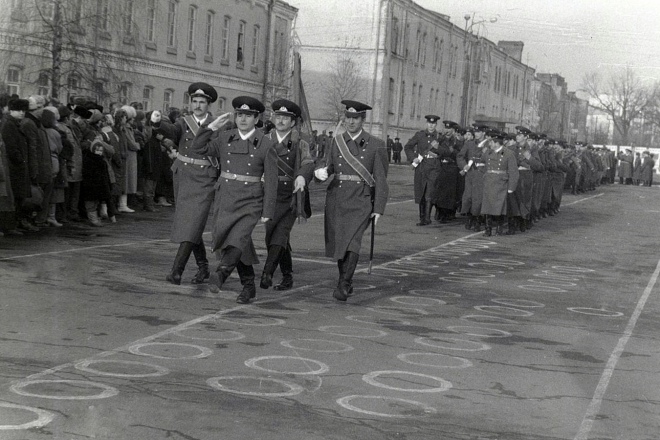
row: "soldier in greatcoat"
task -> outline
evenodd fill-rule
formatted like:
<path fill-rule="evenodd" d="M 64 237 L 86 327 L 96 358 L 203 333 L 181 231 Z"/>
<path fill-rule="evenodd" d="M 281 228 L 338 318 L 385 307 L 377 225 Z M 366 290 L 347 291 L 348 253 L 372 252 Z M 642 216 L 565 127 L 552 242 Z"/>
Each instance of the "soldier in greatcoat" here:
<path fill-rule="evenodd" d="M 217 158 L 221 170 L 215 189 L 212 241 L 212 251 L 218 255 L 220 263 L 209 279 L 211 292 L 218 292 L 235 268 L 238 273 L 242 287 L 236 301 L 241 304 L 246 304 L 256 297 L 255 274 L 253 265 L 259 263 L 252 239 L 252 232 L 259 220 L 265 223 L 274 218 L 278 187 L 277 154 L 274 141 L 270 139 L 260 130 L 256 130 L 256 123 L 265 107 L 259 100 L 246 96 L 239 96 L 232 101 L 235 117 L 236 128 L 213 134 L 227 122 L 226 115 L 220 116 L 207 127 L 202 128 L 195 139 L 192 148 L 195 154 Z"/>
<path fill-rule="evenodd" d="M 443 137 L 436 129 L 439 116 L 433 115 L 426 115 L 427 125 L 426 130 L 419 131 L 408 141 L 404 147 L 407 160 L 415 167 L 414 176 L 414 198 L 419 207 L 420 222 L 416 225 L 421 226 L 431 224 L 430 216 L 433 201 L 436 197 L 437 191 L 437 181 L 439 170 L 438 162 L 435 160 L 437 156 L 437 150 Z"/>
<path fill-rule="evenodd" d="M 529 150 L 527 141 L 531 130 L 523 126 L 516 126 L 515 142 L 510 147 L 514 154 L 518 163 L 519 177 L 519 181 L 515 191 L 510 197 L 511 204 L 514 208 L 512 211 L 513 215 L 507 233 L 511 235 L 518 229 L 522 232 L 527 230 L 532 209 L 533 178 L 532 163 L 534 160 Z"/>
<path fill-rule="evenodd" d="M 277 201 L 273 218 L 266 223 L 266 231 L 265 240 L 268 253 L 261 277 L 260 287 L 267 290 L 272 284 L 272 276 L 279 264 L 283 277 L 281 283 L 273 287 L 276 290 L 289 290 L 293 285 L 293 268 L 290 242 L 289 238 L 297 217 L 301 216 L 307 219 L 311 214 L 309 199 L 309 192 L 305 189 L 313 177 L 315 162 L 311 155 L 309 143 L 300 138 L 299 133 L 294 128 L 301 116 L 301 108 L 293 102 L 285 99 L 280 99 L 273 102 L 272 108 L 274 112 L 273 120 L 275 129 L 266 135 L 276 143 L 278 178 Z"/>
<path fill-rule="evenodd" d="M 363 234 L 372 220 L 374 225 L 384 212 L 388 197 L 387 173 L 388 169 L 386 146 L 383 140 L 374 137 L 363 129 L 366 112 L 372 107 L 356 101 L 344 100 L 346 132 L 333 137 L 323 162 L 319 163 L 314 176 L 321 181 L 327 180 L 330 174 L 334 174 L 334 178 L 327 188 L 325 212 L 325 246 L 326 256 L 337 260 L 339 273 L 337 288 L 333 291 L 333 298 L 344 302 L 352 292 L 352 278 L 358 262 Z"/>
<path fill-rule="evenodd" d="M 459 173 L 459 169 L 456 161 L 456 157 L 462 145 L 458 138 L 458 131 L 461 127 L 456 122 L 445 120 L 443 124 L 445 128 L 445 136 L 443 140 L 437 148 L 436 166 L 438 170 L 437 177 L 435 181 L 436 188 L 435 195 L 432 202 L 436 209 L 436 220 L 445 223 L 455 218 L 457 203 L 457 196 Z"/>
<path fill-rule="evenodd" d="M 486 170 L 482 157 L 484 151 L 484 147 L 487 142 L 486 135 L 487 127 L 479 124 L 473 124 L 473 128 L 467 131 L 464 144 L 457 156 L 457 164 L 461 170 L 460 172 L 464 177 L 464 189 L 462 197 L 461 210 L 461 214 L 467 215 L 468 219 L 465 226 L 468 230 L 480 231 L 482 222 L 481 210 L 483 191 L 483 178 Z"/>
<path fill-rule="evenodd" d="M 207 83 L 199 82 L 190 85 L 188 90 L 191 100 L 192 114 L 181 117 L 175 121 L 175 141 L 170 147 L 176 156 L 172 165 L 174 194 L 175 198 L 175 210 L 171 235 L 171 242 L 180 243 L 171 272 L 166 277 L 167 281 L 177 285 L 181 283 L 181 276 L 192 252 L 194 255 L 198 269 L 191 282 L 196 285 L 202 283 L 210 277 L 209 265 L 202 236 L 206 225 L 215 194 L 214 186 L 218 177 L 217 160 L 195 152 L 192 146 L 193 140 L 199 131 L 213 121 L 213 116 L 208 110 L 209 105 L 217 100 L 217 91 Z"/>
<path fill-rule="evenodd" d="M 503 225 L 507 212 L 507 195 L 513 193 L 518 183 L 519 175 L 518 166 L 515 157 L 512 152 L 504 147 L 505 134 L 498 131 L 492 131 L 490 135 L 492 144 L 483 157 L 486 168 L 486 173 L 484 177 L 484 188 L 482 206 L 482 214 L 486 216 L 486 223 L 485 236 L 491 236 L 493 224 L 496 224 L 496 235 L 503 235 Z"/>

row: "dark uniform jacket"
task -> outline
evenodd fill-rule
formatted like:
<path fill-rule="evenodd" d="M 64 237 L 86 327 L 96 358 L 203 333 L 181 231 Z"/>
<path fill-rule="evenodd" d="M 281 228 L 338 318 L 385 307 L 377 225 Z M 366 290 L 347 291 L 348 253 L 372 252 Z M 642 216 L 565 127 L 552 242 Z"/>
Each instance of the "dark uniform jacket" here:
<path fill-rule="evenodd" d="M 261 217 L 274 219 L 278 185 L 277 168 L 277 155 L 274 141 L 268 138 L 259 130 L 255 130 L 249 139 L 242 140 L 237 129 L 214 133 L 206 127 L 201 129 L 193 143 L 192 152 L 202 157 L 209 156 L 218 160 L 221 173 L 215 185 L 214 218 L 212 237 L 212 251 L 220 251 L 229 246 L 242 249 L 241 261 L 248 266 L 259 262 L 251 236 L 254 228 Z"/>
<path fill-rule="evenodd" d="M 266 234 L 265 241 L 267 246 L 274 245 L 286 247 L 289 240 L 290 233 L 297 217 L 297 194 L 293 195 L 294 183 L 295 178 L 302 175 L 305 179 L 306 185 L 302 202 L 309 210 L 309 194 L 307 187 L 313 176 L 315 164 L 310 151 L 309 143 L 299 138 L 298 132 L 291 131 L 280 143 L 277 137 L 276 131 L 272 131 L 267 137 L 276 143 L 275 148 L 278 159 L 278 181 L 277 198 L 274 217 L 266 225 Z M 311 210 L 304 214 L 308 218 L 311 214 Z"/>
<path fill-rule="evenodd" d="M 325 212 L 325 256 L 338 260 L 343 259 L 347 251 L 359 253 L 363 234 L 368 225 L 372 212 L 383 214 L 388 198 L 388 189 L 387 177 L 388 165 L 386 147 L 384 142 L 363 130 L 354 142 L 347 133 L 341 133 L 351 153 L 367 170 L 373 176 L 375 183 L 372 189 L 364 180 L 340 180 L 341 175 L 357 176 L 357 172 L 352 168 L 340 152 L 334 137 L 324 159 L 317 167 L 327 166 L 329 175 L 335 174 L 327 189 Z"/>
<path fill-rule="evenodd" d="M 511 151 L 503 147 L 498 151 L 490 150 L 483 156 L 486 167 L 486 173 L 484 177 L 484 190 L 482 204 L 482 214 L 495 216 L 506 215 L 507 211 L 507 197 L 508 191 L 514 191 L 517 187 L 519 176 L 518 166 L 515 157 Z"/>
<path fill-rule="evenodd" d="M 420 155 L 424 157 L 421 163 L 415 168 L 414 179 L 414 193 L 415 203 L 420 203 L 424 196 L 428 202 L 437 197 L 437 180 L 439 172 L 439 164 L 434 158 L 437 154 L 437 148 L 432 145 L 433 141 L 442 142 L 444 138 L 439 132 L 435 131 L 431 133 L 427 130 L 418 131 L 404 146 L 404 150 L 408 161 L 412 164 L 414 159 Z"/>
<path fill-rule="evenodd" d="M 467 170 L 465 173 L 465 181 L 464 190 L 462 196 L 461 213 L 475 215 L 481 215 L 481 206 L 483 194 L 483 179 L 486 169 L 482 159 L 484 152 L 484 148 L 479 148 L 475 140 L 470 140 L 465 142 L 457 156 L 457 165 L 462 170 Z M 471 160 L 472 164 L 468 167 Z"/>
<path fill-rule="evenodd" d="M 180 158 L 175 159 L 171 167 L 173 174 L 173 181 L 175 200 L 175 211 L 171 237 L 171 241 L 180 243 L 185 241 L 198 244 L 202 241 L 202 237 L 214 198 L 215 192 L 214 188 L 219 172 L 217 167 L 204 155 L 197 153 L 191 148 L 195 134 L 182 117 L 175 122 L 175 141 Z M 206 127 L 214 118 L 209 112 L 200 129 Z M 183 162 L 187 160 L 194 159 L 197 163 Z"/>

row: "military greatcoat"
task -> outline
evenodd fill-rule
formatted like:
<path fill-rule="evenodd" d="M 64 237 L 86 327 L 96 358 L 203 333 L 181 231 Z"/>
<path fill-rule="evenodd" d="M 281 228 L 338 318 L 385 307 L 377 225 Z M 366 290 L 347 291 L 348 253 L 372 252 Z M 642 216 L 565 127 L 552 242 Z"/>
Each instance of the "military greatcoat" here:
<path fill-rule="evenodd" d="M 311 155 L 309 144 L 305 140 L 299 139 L 297 132 L 291 132 L 281 142 L 277 142 L 277 135 L 275 131 L 269 133 L 268 138 L 276 142 L 275 148 L 278 158 L 278 177 L 277 198 L 274 217 L 266 225 L 266 233 L 265 240 L 266 246 L 276 245 L 286 247 L 288 243 L 290 234 L 297 217 L 297 195 L 293 195 L 294 181 L 297 176 L 304 176 L 307 187 L 313 176 L 315 162 Z M 303 197 L 310 197 L 306 189 Z"/>
<path fill-rule="evenodd" d="M 214 210 L 212 236 L 212 252 L 220 251 L 229 246 L 235 247 L 241 250 L 241 262 L 247 265 L 253 265 L 259 262 L 251 236 L 254 228 L 261 217 L 274 218 L 278 185 L 277 168 L 277 155 L 274 141 L 268 138 L 261 131 L 256 130 L 245 140 L 241 139 L 238 129 L 234 129 L 216 133 L 206 127 L 201 129 L 193 143 L 192 149 L 197 155 L 217 158 L 220 166 L 221 173 L 215 185 Z"/>
<path fill-rule="evenodd" d="M 200 244 L 215 194 L 214 186 L 217 180 L 219 172 L 217 167 L 204 155 L 198 154 L 191 148 L 195 135 L 183 118 L 179 118 L 175 124 L 176 141 L 179 155 L 172 165 L 171 169 L 173 173 L 173 185 L 176 205 L 171 236 L 171 241 L 180 243 L 186 241 Z M 205 127 L 214 119 L 209 112 L 200 128 Z M 190 163 L 192 159 L 197 163 Z"/>
<path fill-rule="evenodd" d="M 481 215 L 481 208 L 483 193 L 483 179 L 485 172 L 485 166 L 482 159 L 482 155 L 485 149 L 479 147 L 473 139 L 465 142 L 461 150 L 457 156 L 457 163 L 460 169 L 468 168 L 465 177 L 465 184 L 462 197 L 461 210 L 461 214 L 469 214 L 476 216 Z"/>
<path fill-rule="evenodd" d="M 336 139 L 332 139 L 324 161 L 320 166 L 327 166 L 329 175 L 334 173 L 334 178 L 329 184 L 326 197 L 325 214 L 325 255 L 336 260 L 343 259 L 347 251 L 359 253 L 363 234 L 369 224 L 371 213 L 383 214 L 388 198 L 387 172 L 388 168 L 386 147 L 384 142 L 363 130 L 354 142 L 347 133 L 341 134 L 346 142 L 349 150 L 374 178 L 376 184 L 372 189 L 364 180 L 341 180 L 350 176 L 357 176 L 357 173 L 339 151 Z"/>
<path fill-rule="evenodd" d="M 438 170 L 436 181 L 436 187 L 435 196 L 432 200 L 433 204 L 439 208 L 450 210 L 456 210 L 457 191 L 459 174 L 456 158 L 458 152 L 460 148 L 458 142 L 455 138 L 450 138 L 443 141 L 437 150 L 436 167 Z"/>
<path fill-rule="evenodd" d="M 410 163 L 419 156 L 423 157 L 422 162 L 415 168 L 414 177 L 414 195 L 415 203 L 419 204 L 424 196 L 427 202 L 434 200 L 437 196 L 437 181 L 440 170 L 438 161 L 435 160 L 438 145 L 434 146 L 431 144 L 435 141 L 439 143 L 443 140 L 442 136 L 439 132 L 435 131 L 431 133 L 427 130 L 418 131 L 404 146 L 404 150 L 407 158 Z"/>
<path fill-rule="evenodd" d="M 484 177 L 484 190 L 482 204 L 481 214 L 498 216 L 507 214 L 507 197 L 508 191 L 514 191 L 517 186 L 519 177 L 518 166 L 515 157 L 512 152 L 503 147 L 498 151 L 490 150 L 484 154 L 483 158 L 486 165 L 486 173 Z"/>

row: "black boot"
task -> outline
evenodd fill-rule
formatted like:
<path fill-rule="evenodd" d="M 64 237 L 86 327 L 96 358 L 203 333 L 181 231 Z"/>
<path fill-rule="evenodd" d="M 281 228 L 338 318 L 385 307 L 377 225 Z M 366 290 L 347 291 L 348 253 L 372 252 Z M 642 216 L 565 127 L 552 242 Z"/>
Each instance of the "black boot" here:
<path fill-rule="evenodd" d="M 284 248 L 281 246 L 276 245 L 272 245 L 268 247 L 268 252 L 266 261 L 262 272 L 260 284 L 260 288 L 264 289 L 268 289 L 272 284 L 272 277 L 281 257 L 282 252 Z"/>
<path fill-rule="evenodd" d="M 508 219 L 507 226 L 508 226 L 507 230 L 505 234 L 508 235 L 515 235 L 516 231 L 515 232 L 516 227 L 517 219 L 516 217 L 509 217 Z"/>
<path fill-rule="evenodd" d="M 209 282 L 209 288 L 211 292 L 216 293 L 220 291 L 224 283 L 229 277 L 240 260 L 241 250 L 234 247 L 230 246 L 225 249 L 222 252 L 220 263 L 215 272 L 210 275 Z"/>
<path fill-rule="evenodd" d="M 426 222 L 427 216 L 427 206 L 426 202 L 423 200 L 419 202 L 420 222 L 416 224 L 418 225 L 416 226 L 423 226 L 429 224 Z"/>
<path fill-rule="evenodd" d="M 467 214 L 468 216 L 468 220 L 466 224 L 465 225 L 465 229 L 470 230 L 474 227 L 475 222 L 475 218 L 471 214 Z"/>
<path fill-rule="evenodd" d="M 485 229 L 484 236 L 488 236 L 486 237 L 492 236 L 492 216 L 488 215 L 486 215 L 485 225 Z"/>
<path fill-rule="evenodd" d="M 333 293 L 334 298 L 340 301 L 346 301 L 349 296 L 353 293 L 352 280 L 359 258 L 359 254 L 352 252 L 347 252 L 344 258 L 340 263 L 341 264 L 340 275 L 337 288 Z"/>
<path fill-rule="evenodd" d="M 292 275 L 293 271 L 291 249 L 289 245 L 282 250 L 280 261 L 280 269 L 283 276 L 282 280 L 279 285 L 274 286 L 274 290 L 282 291 L 291 289 L 293 286 L 293 279 Z"/>
<path fill-rule="evenodd" d="M 475 232 L 479 232 L 481 231 L 481 227 L 484 222 L 483 216 L 476 216 L 476 219 L 474 223 L 473 229 Z"/>
<path fill-rule="evenodd" d="M 496 230 L 496 235 L 504 235 L 504 222 L 506 217 L 504 216 L 498 216 Z"/>
<path fill-rule="evenodd" d="M 172 271 L 166 276 L 166 280 L 171 283 L 176 285 L 180 285 L 181 281 L 181 277 L 189 258 L 194 246 L 193 242 L 181 242 L 178 250 L 173 264 Z"/>
<path fill-rule="evenodd" d="M 240 281 L 243 287 L 236 300 L 237 303 L 242 304 L 247 304 L 256 297 L 255 277 L 255 273 L 252 265 L 247 265 L 239 261 L 236 266 L 239 275 Z"/>
<path fill-rule="evenodd" d="M 198 267 L 198 271 L 194 276 L 191 281 L 192 284 L 201 284 L 208 280 L 210 276 L 209 263 L 206 255 L 205 246 L 203 240 L 199 244 L 195 244 L 192 250 Z"/>

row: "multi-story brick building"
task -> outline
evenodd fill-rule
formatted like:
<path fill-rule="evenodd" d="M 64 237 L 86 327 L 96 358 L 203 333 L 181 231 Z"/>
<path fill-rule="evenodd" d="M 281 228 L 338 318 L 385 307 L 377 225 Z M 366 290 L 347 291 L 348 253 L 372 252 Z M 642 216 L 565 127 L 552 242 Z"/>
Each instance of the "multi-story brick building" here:
<path fill-rule="evenodd" d="M 216 108 L 223 111 L 237 95 L 250 95 L 268 102 L 274 95 L 287 96 L 291 86 L 291 32 L 298 10 L 279 0 L 0 0 L 0 72 L 6 91 L 24 96 L 32 94 L 55 95 L 63 102 L 73 95 L 86 95 L 103 104 L 140 102 L 146 110 L 188 106 L 187 86 L 194 81 L 206 81 L 218 90 L 219 98 Z"/>

